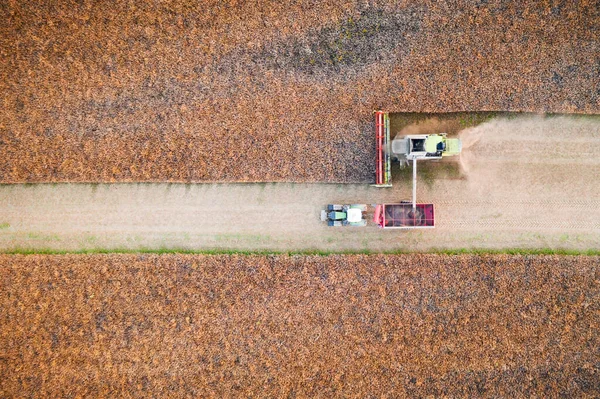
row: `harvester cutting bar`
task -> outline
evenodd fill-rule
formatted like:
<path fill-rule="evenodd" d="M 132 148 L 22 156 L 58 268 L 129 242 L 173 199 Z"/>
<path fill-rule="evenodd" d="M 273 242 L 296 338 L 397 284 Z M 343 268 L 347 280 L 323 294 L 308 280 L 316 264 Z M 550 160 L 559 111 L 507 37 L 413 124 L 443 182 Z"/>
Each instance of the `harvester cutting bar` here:
<path fill-rule="evenodd" d="M 375 111 L 375 118 L 376 142 L 376 182 L 375 186 L 380 187 L 390 187 L 391 183 L 390 179 L 391 175 L 390 138 L 390 126 L 389 113 L 381 111 Z"/>

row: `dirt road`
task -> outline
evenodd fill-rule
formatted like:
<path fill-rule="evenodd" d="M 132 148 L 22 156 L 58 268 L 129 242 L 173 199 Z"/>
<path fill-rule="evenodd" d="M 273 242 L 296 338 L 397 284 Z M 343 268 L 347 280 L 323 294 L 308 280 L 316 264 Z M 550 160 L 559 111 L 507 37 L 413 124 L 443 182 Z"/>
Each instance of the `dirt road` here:
<path fill-rule="evenodd" d="M 138 184 L 94 185 L 86 184 L 0 185 L 0 250 L 33 249 L 60 250 L 107 249 L 150 249 L 171 248 L 197 250 L 205 249 L 276 250 L 424 250 L 436 248 L 516 248 L 599 249 L 600 243 L 600 119 L 596 117 L 526 117 L 497 119 L 460 132 L 465 147 L 459 163 L 419 163 L 418 202 L 433 202 L 436 207 L 436 229 L 423 231 L 384 231 L 373 226 L 362 228 L 328 228 L 319 221 L 319 210 L 327 203 L 362 202 L 370 204 L 410 199 L 409 171 L 396 172 L 393 189 L 378 189 L 365 185 L 287 184 Z"/>

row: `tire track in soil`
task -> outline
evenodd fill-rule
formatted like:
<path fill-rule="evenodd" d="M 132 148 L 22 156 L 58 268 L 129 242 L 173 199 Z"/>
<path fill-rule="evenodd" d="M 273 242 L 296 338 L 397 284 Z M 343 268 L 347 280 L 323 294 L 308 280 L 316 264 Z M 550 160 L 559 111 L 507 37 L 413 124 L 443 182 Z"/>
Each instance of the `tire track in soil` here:
<path fill-rule="evenodd" d="M 567 231 L 575 231 L 579 230 L 586 231 L 593 231 L 600 232 L 600 223 L 596 222 L 581 221 L 576 223 L 572 223 L 561 221 L 557 222 L 549 221 L 525 221 L 522 219 L 504 219 L 500 221 L 493 221 L 483 220 L 475 221 L 471 220 L 467 221 L 461 221 L 455 220 L 438 222 L 436 227 L 443 228 L 462 228 L 470 229 L 474 228 L 483 229 L 499 229 L 524 230 L 528 231 L 532 229 L 547 229 Z"/>

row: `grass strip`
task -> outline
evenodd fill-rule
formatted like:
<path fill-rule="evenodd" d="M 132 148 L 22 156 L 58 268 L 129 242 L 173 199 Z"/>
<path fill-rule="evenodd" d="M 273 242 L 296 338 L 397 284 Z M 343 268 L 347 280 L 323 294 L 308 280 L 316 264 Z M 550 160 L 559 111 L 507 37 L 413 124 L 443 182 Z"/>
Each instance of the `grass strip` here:
<path fill-rule="evenodd" d="M 10 255 L 56 255 L 79 254 L 83 255 L 100 254 L 185 254 L 208 255 L 294 255 L 317 256 L 348 255 L 388 255 L 421 254 L 460 255 L 466 254 L 477 255 L 499 255 L 503 254 L 514 255 L 549 255 L 576 256 L 580 255 L 589 256 L 600 256 L 600 249 L 577 250 L 544 248 L 534 249 L 518 248 L 496 249 L 474 248 L 448 249 L 438 248 L 427 251 L 398 250 L 388 251 L 353 250 L 345 251 L 304 250 L 292 251 L 264 250 L 253 251 L 247 250 L 219 249 L 193 250 L 177 248 L 161 248 L 153 249 L 149 248 L 131 249 L 116 248 L 112 249 L 94 248 L 74 250 L 37 249 L 27 248 L 17 248 L 0 253 Z"/>

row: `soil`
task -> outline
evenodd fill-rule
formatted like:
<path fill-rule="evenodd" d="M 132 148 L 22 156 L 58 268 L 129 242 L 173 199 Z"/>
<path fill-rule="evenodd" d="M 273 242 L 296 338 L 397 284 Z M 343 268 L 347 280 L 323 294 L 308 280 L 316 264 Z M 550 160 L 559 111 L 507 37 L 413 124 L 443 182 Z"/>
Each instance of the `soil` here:
<path fill-rule="evenodd" d="M 287 1 L 244 2 L 215 0 L 198 2 L 174 1 L 143 3 L 123 1 L 7 1 L 0 6 L 0 99 L 0 182 L 127 182 L 150 181 L 192 182 L 223 181 L 374 182 L 372 167 L 374 157 L 372 111 L 381 108 L 394 112 L 438 112 L 488 110 L 600 113 L 599 41 L 600 17 L 596 0 L 574 2 L 436 1 L 407 2 Z"/>
<path fill-rule="evenodd" d="M 310 250 L 338 251 L 355 250 L 415 250 L 479 248 L 501 249 L 514 248 L 542 248 L 584 250 L 600 248 L 600 185 L 595 183 L 600 173 L 600 123 L 597 117 L 568 117 L 514 116 L 493 118 L 483 124 L 457 132 L 465 146 L 459 160 L 436 162 L 425 161 L 418 164 L 418 201 L 435 205 L 436 229 L 425 231 L 384 231 L 372 225 L 365 228 L 329 228 L 319 221 L 319 212 L 327 203 L 396 203 L 411 197 L 411 169 L 393 170 L 393 189 L 382 189 L 356 184 L 208 184 L 30 185 L 0 186 L 0 251 L 24 250 L 165 249 Z M 426 118 L 419 126 L 430 126 L 433 122 Z"/>
<path fill-rule="evenodd" d="M 20 256 L 0 255 L 0 397 L 287 397 L 596 397 L 600 395 L 598 354 L 600 319 L 599 257 L 513 256 L 250 256 L 138 255 Z"/>

